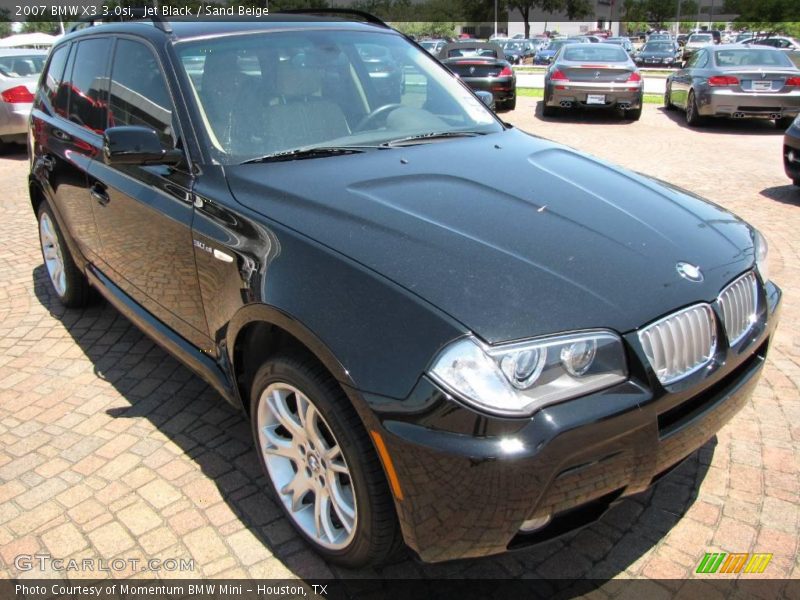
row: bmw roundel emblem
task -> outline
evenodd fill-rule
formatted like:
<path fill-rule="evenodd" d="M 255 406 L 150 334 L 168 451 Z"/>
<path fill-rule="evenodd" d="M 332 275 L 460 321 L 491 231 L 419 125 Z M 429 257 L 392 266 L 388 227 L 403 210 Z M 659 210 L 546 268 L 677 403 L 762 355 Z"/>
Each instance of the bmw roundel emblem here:
<path fill-rule="evenodd" d="M 694 282 L 703 282 L 704 277 L 699 267 L 686 262 L 678 262 L 676 265 L 676 269 L 679 275 L 685 279 Z"/>

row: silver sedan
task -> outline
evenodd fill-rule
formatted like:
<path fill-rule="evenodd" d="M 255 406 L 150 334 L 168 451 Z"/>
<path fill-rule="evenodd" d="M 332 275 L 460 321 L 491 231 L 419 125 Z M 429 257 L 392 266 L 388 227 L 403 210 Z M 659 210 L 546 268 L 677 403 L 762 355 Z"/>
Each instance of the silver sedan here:
<path fill-rule="evenodd" d="M 0 143 L 5 144 L 14 142 L 19 143 L 24 143 L 26 138 L 29 117 L 34 97 L 34 93 L 48 53 L 42 50 L 2 49 L 0 53 Z"/>
<path fill-rule="evenodd" d="M 691 126 L 700 126 L 706 117 L 753 118 L 773 119 L 779 128 L 786 129 L 800 110 L 800 71 L 784 52 L 775 49 L 737 44 L 704 47 L 694 55 L 683 69 L 669 76 L 666 83 L 665 106 L 668 110 L 677 107 L 685 110 L 687 123 Z"/>
<path fill-rule="evenodd" d="M 555 116 L 560 109 L 581 107 L 592 108 L 620 109 L 627 120 L 637 120 L 641 117 L 643 97 L 643 82 L 637 66 L 621 46 L 609 44 L 581 43 L 569 43 L 559 50 L 545 75 L 543 116 Z"/>

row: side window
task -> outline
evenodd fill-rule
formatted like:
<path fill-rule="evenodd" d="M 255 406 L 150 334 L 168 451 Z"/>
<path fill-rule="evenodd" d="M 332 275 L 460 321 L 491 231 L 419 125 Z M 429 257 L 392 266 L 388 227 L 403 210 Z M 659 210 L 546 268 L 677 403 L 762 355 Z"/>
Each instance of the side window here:
<path fill-rule="evenodd" d="M 111 47 L 111 40 L 107 38 L 97 38 L 79 42 L 72 74 L 69 107 L 69 119 L 97 133 L 102 133 L 106 127 L 108 81 L 107 76 L 107 65 Z"/>
<path fill-rule="evenodd" d="M 144 126 L 155 129 L 166 147 L 173 148 L 176 143 L 172 119 L 173 115 L 172 104 L 166 83 L 156 58 L 148 47 L 141 43 L 121 38 L 117 44 L 111 73 L 109 126 L 127 125 Z"/>
<path fill-rule="evenodd" d="M 59 47 L 54 50 L 51 56 L 44 81 L 44 94 L 47 102 L 52 112 L 66 118 L 69 87 L 64 83 L 64 73 L 70 48 L 69 44 Z"/>

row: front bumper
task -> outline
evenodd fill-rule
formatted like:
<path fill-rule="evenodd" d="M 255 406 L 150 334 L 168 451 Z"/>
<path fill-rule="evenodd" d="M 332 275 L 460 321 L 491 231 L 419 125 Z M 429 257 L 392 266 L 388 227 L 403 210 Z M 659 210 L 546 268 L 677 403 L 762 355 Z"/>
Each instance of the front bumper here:
<path fill-rule="evenodd" d="M 704 116 L 716 116 L 729 117 L 734 115 L 749 118 L 773 118 L 777 115 L 781 117 L 791 117 L 800 113 L 800 90 L 777 94 L 771 93 L 737 92 L 737 91 L 720 88 L 711 90 L 707 89 L 698 95 L 698 113 Z"/>
<path fill-rule="evenodd" d="M 528 419 L 505 419 L 482 415 L 459 403 L 423 377 L 407 400 L 399 401 L 367 396 L 394 465 L 404 498 L 395 502 L 405 541 L 424 561 L 433 562 L 495 554 L 548 540 L 596 520 L 618 499 L 643 491 L 708 440 L 745 405 L 757 383 L 778 317 L 781 291 L 770 282 L 762 298 L 760 319 L 743 348 L 729 349 L 711 372 L 700 372 L 664 390 L 648 368 L 636 332 L 625 336 L 630 355 L 630 380 L 610 389 L 543 409 Z M 549 524 L 529 533 L 519 531 L 523 521 L 551 516 Z"/>
<path fill-rule="evenodd" d="M 560 82 L 550 85 L 551 94 L 546 95 L 546 105 L 555 107 L 562 106 L 562 102 L 567 102 L 589 108 L 614 108 L 621 104 L 627 105 L 632 109 L 639 109 L 642 105 L 643 89 L 642 84 L 638 85 L 628 83 Z M 587 104 L 588 95 L 605 95 L 605 102 L 601 104 Z"/>

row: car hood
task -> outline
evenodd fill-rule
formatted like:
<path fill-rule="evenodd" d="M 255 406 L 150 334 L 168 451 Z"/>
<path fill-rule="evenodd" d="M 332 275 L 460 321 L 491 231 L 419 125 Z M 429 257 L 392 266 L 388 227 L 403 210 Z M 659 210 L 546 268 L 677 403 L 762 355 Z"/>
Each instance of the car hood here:
<path fill-rule="evenodd" d="M 578 151 L 511 129 L 497 134 L 328 158 L 226 167 L 231 192 L 240 203 L 331 248 L 391 280 L 439 308 L 490 343 L 583 328 L 609 328 L 625 333 L 681 306 L 714 299 L 723 285 L 753 264 L 753 232 L 744 222 L 717 206 L 643 176 L 617 168 Z M 675 266 L 680 260 L 699 266 L 706 278 L 698 284 L 682 279 Z"/>

